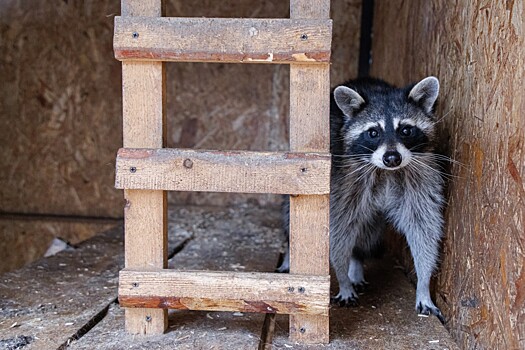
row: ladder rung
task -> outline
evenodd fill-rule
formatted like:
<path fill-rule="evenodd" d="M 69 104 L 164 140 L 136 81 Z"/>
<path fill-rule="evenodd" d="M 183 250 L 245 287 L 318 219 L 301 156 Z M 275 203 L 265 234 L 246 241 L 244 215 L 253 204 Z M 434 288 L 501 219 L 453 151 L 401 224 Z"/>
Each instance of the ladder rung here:
<path fill-rule="evenodd" d="M 119 302 L 122 307 L 183 309 L 217 311 L 233 311 L 290 314 L 305 314 L 328 315 L 329 301 L 330 276 L 299 275 L 271 273 L 251 273 L 237 272 L 164 270 L 140 271 L 124 269 L 120 272 L 119 283 Z"/>
<path fill-rule="evenodd" d="M 116 163 L 116 188 L 127 189 L 221 192 L 290 194 L 329 194 L 330 178 L 330 155 L 321 153 L 279 152 L 217 151 L 203 151 L 187 149 L 131 149 L 123 148 L 118 151 Z"/>
<path fill-rule="evenodd" d="M 120 60 L 130 59 L 168 61 L 268 63 L 328 63 L 330 59 L 332 24 L 331 19 L 242 19 L 224 18 L 122 17 L 115 17 L 114 44 L 115 57 Z"/>

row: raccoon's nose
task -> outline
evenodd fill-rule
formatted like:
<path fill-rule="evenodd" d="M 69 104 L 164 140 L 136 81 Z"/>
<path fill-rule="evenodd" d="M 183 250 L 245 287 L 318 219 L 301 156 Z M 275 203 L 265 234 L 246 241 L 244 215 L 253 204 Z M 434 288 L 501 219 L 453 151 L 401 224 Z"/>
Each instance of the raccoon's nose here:
<path fill-rule="evenodd" d="M 383 163 L 388 167 L 396 167 L 400 165 L 402 161 L 402 159 L 401 154 L 395 151 L 389 151 L 384 153 L 383 158 Z"/>

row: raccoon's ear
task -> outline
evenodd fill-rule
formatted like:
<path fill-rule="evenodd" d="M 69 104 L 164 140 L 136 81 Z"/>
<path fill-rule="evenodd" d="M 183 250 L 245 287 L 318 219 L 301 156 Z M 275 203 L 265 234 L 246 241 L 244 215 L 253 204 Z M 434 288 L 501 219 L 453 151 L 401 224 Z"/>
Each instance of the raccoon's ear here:
<path fill-rule="evenodd" d="M 359 110 L 366 101 L 354 90 L 345 86 L 338 86 L 334 91 L 334 97 L 335 101 L 338 106 L 346 116 L 351 117 L 355 111 Z"/>
<path fill-rule="evenodd" d="M 423 108 L 426 113 L 430 114 L 433 112 L 434 106 L 439 94 L 439 80 L 435 77 L 431 76 L 422 80 L 413 87 L 409 93 L 408 97 Z"/>

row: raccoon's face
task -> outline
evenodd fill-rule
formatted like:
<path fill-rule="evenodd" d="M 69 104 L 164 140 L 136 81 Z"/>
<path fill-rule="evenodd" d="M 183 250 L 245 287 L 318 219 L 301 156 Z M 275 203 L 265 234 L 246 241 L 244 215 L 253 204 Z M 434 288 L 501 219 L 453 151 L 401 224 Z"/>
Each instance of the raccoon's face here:
<path fill-rule="evenodd" d="M 334 97 L 337 104 L 345 116 L 345 123 L 343 134 L 346 151 L 349 155 L 356 156 L 382 169 L 391 170 L 396 170 L 404 167 L 414 160 L 414 155 L 431 150 L 434 133 L 433 109 L 439 92 L 439 81 L 434 77 L 428 77 L 412 87 L 400 89 L 387 86 L 377 87 L 370 86 L 362 89 L 361 94 L 347 86 L 339 86 L 334 91 Z"/>

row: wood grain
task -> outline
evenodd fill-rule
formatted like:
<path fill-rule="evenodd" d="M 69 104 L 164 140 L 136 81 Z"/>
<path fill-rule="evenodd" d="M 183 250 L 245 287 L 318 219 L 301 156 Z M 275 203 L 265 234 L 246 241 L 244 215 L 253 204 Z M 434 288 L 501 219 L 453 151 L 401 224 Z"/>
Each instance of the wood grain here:
<path fill-rule="evenodd" d="M 452 164 L 452 178 L 449 185 L 445 235 L 442 258 L 436 286 L 436 299 L 448 321 L 446 325 L 462 349 L 525 349 L 525 117 L 525 98 L 523 92 L 525 77 L 525 9 L 523 1 L 503 1 L 459 0 L 453 6 L 443 1 L 376 1 L 374 30 L 372 74 L 402 86 L 431 74 L 437 76 L 441 82 L 440 105 L 437 118 L 443 118 L 440 123 L 441 145 L 446 145 L 445 152 L 459 163 Z"/>
<path fill-rule="evenodd" d="M 125 307 L 149 307 L 179 309 L 222 311 L 234 311 L 268 313 L 296 313 L 303 314 L 328 315 L 330 282 L 328 276 L 305 276 L 271 273 L 215 272 L 205 271 L 178 271 L 168 270 L 146 271 L 124 270 L 120 272 L 119 297 L 120 304 Z"/>
<path fill-rule="evenodd" d="M 142 147 L 158 148 L 163 147 L 165 143 L 166 128 L 165 117 L 165 71 L 164 64 L 160 62 L 147 63 L 143 62 L 123 62 L 122 67 L 123 128 L 123 147 Z M 124 213 L 125 219 L 125 266 L 131 268 L 165 268 L 167 263 L 167 197 L 165 191 L 153 191 L 125 190 L 126 205 Z M 127 309 L 126 314 L 126 329 L 132 334 L 162 334 L 167 327 L 167 311 L 158 309 Z M 162 11 L 162 0 L 135 1 L 122 0 L 122 16 L 159 16 Z"/>
<path fill-rule="evenodd" d="M 331 19 L 309 19 L 305 20 L 285 19 L 247 19 L 225 18 L 137 18 L 116 16 L 115 21 L 114 45 L 115 57 L 120 60 L 142 60 L 196 62 L 266 63 L 303 63 L 330 62 L 332 23 Z"/>
<path fill-rule="evenodd" d="M 290 150 L 304 152 L 310 151 L 323 152 L 329 152 L 329 106 L 330 78 L 329 65 L 307 66 L 291 65 L 290 70 Z M 290 274 L 308 274 L 329 275 L 329 195 L 319 196 L 291 196 L 290 201 Z M 290 315 L 290 338 L 303 343 L 329 343 L 329 318 L 324 316 L 309 316 Z M 324 18 L 329 16 L 330 1 L 317 0 L 313 5 L 311 1 L 301 0 L 291 0 L 290 5 L 290 18 Z"/>
<path fill-rule="evenodd" d="M 116 188 L 183 191 L 202 191 L 225 192 L 256 193 L 297 194 L 325 194 L 329 192 L 330 174 L 330 154 L 270 152 L 216 151 L 207 151 L 172 149 L 120 149 L 117 157 Z"/>

